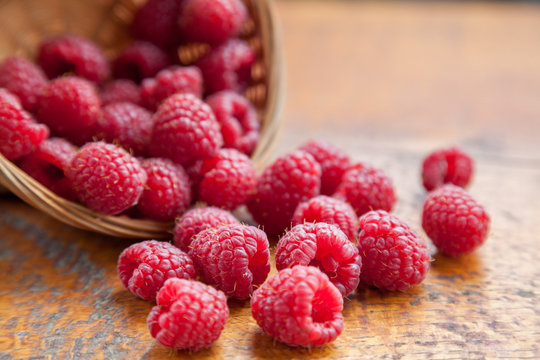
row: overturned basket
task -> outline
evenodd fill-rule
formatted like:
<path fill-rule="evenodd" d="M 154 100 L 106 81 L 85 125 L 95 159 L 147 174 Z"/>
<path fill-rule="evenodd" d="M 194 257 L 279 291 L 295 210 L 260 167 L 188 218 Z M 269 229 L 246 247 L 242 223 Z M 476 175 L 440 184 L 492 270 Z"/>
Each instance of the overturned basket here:
<path fill-rule="evenodd" d="M 70 1 L 60 0 L 0 0 L 0 59 L 12 55 L 21 55 L 33 58 L 35 49 L 42 39 L 65 33 L 71 33 L 91 38 L 103 47 L 108 55 L 112 56 L 129 42 L 126 25 L 131 19 L 135 11 L 145 1 L 129 0 L 103 0 L 99 1 L 77 0 Z M 256 167 L 260 168 L 270 151 L 278 129 L 278 113 L 280 101 L 281 69 L 279 42 L 276 33 L 273 11 L 269 0 L 244 0 L 250 12 L 250 18 L 241 36 L 250 43 L 258 54 L 258 59 L 252 70 L 252 82 L 246 94 L 258 110 L 261 121 L 261 137 L 252 157 Z M 99 214 L 81 205 L 59 197 L 32 178 L 0 154 L 0 183 L 20 198 L 32 206 L 67 224 L 82 229 L 118 237 L 135 238 L 163 238 L 169 236 L 173 224 L 148 220 L 132 219 L 125 216 L 108 216 Z M 187 65 L 195 61 L 204 49 L 202 45 L 192 44 L 179 49 L 179 56 L 182 62 Z"/>

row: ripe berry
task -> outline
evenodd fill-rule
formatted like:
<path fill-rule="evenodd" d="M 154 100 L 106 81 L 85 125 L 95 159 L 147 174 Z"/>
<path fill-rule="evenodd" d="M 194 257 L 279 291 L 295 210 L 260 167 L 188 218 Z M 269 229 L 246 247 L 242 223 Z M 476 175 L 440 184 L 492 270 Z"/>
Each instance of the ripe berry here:
<path fill-rule="evenodd" d="M 138 83 L 143 79 L 152 77 L 160 71 L 170 65 L 171 62 L 169 56 L 163 50 L 149 42 L 139 41 L 135 41 L 125 49 L 122 52 L 113 62 L 113 70 L 116 78 L 121 78 L 130 79 Z"/>
<path fill-rule="evenodd" d="M 148 41 L 159 47 L 168 48 L 177 44 L 179 39 L 177 20 L 181 5 L 184 0 L 149 0 L 136 12 L 131 27 L 131 34 L 135 39 Z"/>
<path fill-rule="evenodd" d="M 69 200 L 75 200 L 76 196 L 72 189 L 68 179 L 64 175 L 62 170 L 40 158 L 35 152 L 21 159 L 19 164 L 19 168 L 57 195 Z"/>
<path fill-rule="evenodd" d="M 44 140 L 40 145 L 36 153 L 40 158 L 50 164 L 63 171 L 68 167 L 71 161 L 76 154 L 79 149 L 68 141 L 62 138 L 50 138 Z"/>
<path fill-rule="evenodd" d="M 18 109 L 22 110 L 23 108 L 21 104 L 20 99 L 15 95 L 6 89 L 4 88 L 0 88 L 0 104 L 6 103 Z"/>
<path fill-rule="evenodd" d="M 18 97 L 24 109 L 31 112 L 37 111 L 41 94 L 47 83 L 47 78 L 41 69 L 33 63 L 21 57 L 11 57 L 3 60 L 0 64 L 0 86 L 8 90 Z"/>
<path fill-rule="evenodd" d="M 444 184 L 450 183 L 465 188 L 469 183 L 473 173 L 473 160 L 467 153 L 456 147 L 452 147 L 432 152 L 424 161 L 422 167 L 422 178 L 425 189 L 429 191 L 439 187 Z"/>
<path fill-rule="evenodd" d="M 133 81 L 128 79 L 119 79 L 113 81 L 109 83 L 101 90 L 100 94 L 101 101 L 103 106 L 118 102 L 127 102 L 132 103 L 137 105 L 141 103 L 140 89 L 137 84 Z"/>

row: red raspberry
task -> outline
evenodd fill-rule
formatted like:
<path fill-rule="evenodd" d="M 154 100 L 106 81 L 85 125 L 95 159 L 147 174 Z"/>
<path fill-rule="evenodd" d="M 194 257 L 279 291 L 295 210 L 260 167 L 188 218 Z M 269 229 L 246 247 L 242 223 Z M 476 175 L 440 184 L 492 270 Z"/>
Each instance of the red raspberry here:
<path fill-rule="evenodd" d="M 421 282 L 424 278 L 430 266 L 430 256 L 425 242 L 409 226 L 394 215 L 389 214 L 385 211 L 380 210 L 368 212 L 360 218 L 360 229 L 358 249 L 362 259 L 362 270 L 360 277 L 362 283 L 391 291 L 404 291 Z"/>
<path fill-rule="evenodd" d="M 23 107 L 28 111 L 33 112 L 37 111 L 41 93 L 47 84 L 47 78 L 41 69 L 33 63 L 21 57 L 11 57 L 4 60 L 0 63 L 0 86 L 8 90 L 19 98 Z"/>
<path fill-rule="evenodd" d="M 154 306 L 148 316 L 147 321 L 151 335 L 163 346 L 179 349 L 198 350 L 209 346 L 218 339 L 229 316 L 226 296 L 220 291 L 199 282 L 173 278 L 166 281 L 157 296 L 157 306 Z"/>
<path fill-rule="evenodd" d="M 179 39 L 177 20 L 181 5 L 184 0 L 150 0 L 143 5 L 136 13 L 131 26 L 131 33 L 134 38 L 148 41 L 162 48 L 169 48 L 177 44 Z"/>
<path fill-rule="evenodd" d="M 77 144 L 83 144 L 91 139 L 95 132 L 95 128 L 101 113 L 99 97 L 93 85 L 89 82 L 81 78 L 73 77 L 63 77 L 52 81 L 43 93 L 39 111 L 39 120 L 49 126 L 54 134 L 58 136 L 65 137 Z"/>
<path fill-rule="evenodd" d="M 178 18 L 178 24 L 182 34 L 185 38 L 191 41 L 211 43 L 220 43 L 239 34 L 248 17 L 248 12 L 246 7 L 241 0 L 186 0 Z"/>
<path fill-rule="evenodd" d="M 214 48 L 208 53 L 198 60 L 196 64 L 201 70 L 203 74 L 205 87 L 207 93 L 212 93 L 224 90 L 233 90 L 239 92 L 243 92 L 249 84 L 251 77 L 251 68 L 256 60 L 256 53 L 247 42 L 237 39 L 232 39 L 219 46 Z"/>
<path fill-rule="evenodd" d="M 91 209 L 105 214 L 112 215 L 118 214 L 136 204 L 143 191 L 147 176 L 137 160 L 124 150 L 113 145 L 100 142 L 85 144 L 72 160 L 70 166 L 66 172 L 80 201 Z"/>
<path fill-rule="evenodd" d="M 182 167 L 168 160 L 162 159 L 148 159 L 142 161 L 142 167 L 146 171 L 148 178 L 143 192 L 139 200 L 137 207 L 142 214 L 149 218 L 161 221 L 169 221 L 174 219 L 177 215 L 181 214 L 187 209 L 191 202 L 191 190 L 188 176 Z"/>
<path fill-rule="evenodd" d="M 101 90 L 100 95 L 101 101 L 103 106 L 114 103 L 119 102 L 129 102 L 137 105 L 141 103 L 140 89 L 136 83 L 131 80 L 125 79 L 118 79 L 120 80 L 115 80 L 109 83 Z"/>
<path fill-rule="evenodd" d="M 76 154 L 79 149 L 68 141 L 62 138 L 50 138 L 43 141 L 40 145 L 38 149 L 36 154 L 43 160 L 59 169 L 63 171 L 68 168 L 73 158 Z"/>
<path fill-rule="evenodd" d="M 352 207 L 347 203 L 341 200 L 326 196 L 320 195 L 298 205 L 294 213 L 291 224 L 296 225 L 306 223 L 314 223 L 321 222 L 336 225 L 346 234 L 350 241 L 356 241 L 359 229 L 358 218 Z"/>
<path fill-rule="evenodd" d="M 470 253 L 485 242 L 489 231 L 490 218 L 483 206 L 478 203 L 473 197 L 461 188 L 450 184 L 446 184 L 429 194 L 424 204 L 423 211 L 422 225 L 425 232 L 431 239 L 440 252 L 447 255 L 456 257 Z"/>
<path fill-rule="evenodd" d="M 214 207 L 202 207 L 200 208 L 195 208 L 188 211 L 179 218 L 174 229 L 174 244 L 182 250 L 188 252 L 194 236 L 206 229 L 226 225 L 239 225 L 240 223 L 230 212 Z"/>
<path fill-rule="evenodd" d="M 270 166 L 265 169 L 258 182 L 255 195 L 248 201 L 248 208 L 255 221 L 264 226 L 264 230 L 271 235 L 278 235 L 291 225 L 291 219 L 297 206 L 301 203 L 319 194 L 321 170 L 319 165 L 310 154 L 303 151 L 296 151 L 279 158 Z"/>
<path fill-rule="evenodd" d="M 22 110 L 23 108 L 21 104 L 20 99 L 15 95 L 6 89 L 2 88 L 0 88 L 0 104 L 3 103 L 7 103 L 16 108 Z"/>
<path fill-rule="evenodd" d="M 117 265 L 118 274 L 123 285 L 133 294 L 145 300 L 152 301 L 156 301 L 156 296 L 166 280 L 172 278 L 189 279 L 195 279 L 196 273 L 193 262 L 189 256 L 185 253 L 169 243 L 152 240 L 148 240 L 131 245 L 120 254 Z"/>
<path fill-rule="evenodd" d="M 154 116 L 154 123 L 150 151 L 154 157 L 165 157 L 182 164 L 213 156 L 221 146 L 223 142 L 218 124 L 211 109 L 201 100 L 191 94 L 175 94 L 164 101 Z"/>
<path fill-rule="evenodd" d="M 358 163 L 350 168 L 344 175 L 341 183 L 336 191 L 335 196 L 351 204 L 355 210 L 356 213 L 359 217 L 371 210 L 379 210 L 391 211 L 396 200 L 395 193 L 392 181 L 383 171 L 362 163 Z"/>
<path fill-rule="evenodd" d="M 38 59 L 38 63 L 50 79 L 58 77 L 65 74 L 72 74 L 96 83 L 101 83 L 110 76 L 110 68 L 109 63 L 101 49 L 95 44 L 87 39 L 72 35 L 66 35 L 44 41 L 39 48 Z"/>
<path fill-rule="evenodd" d="M 19 165 L 21 169 L 44 186 L 59 196 L 69 200 L 76 200 L 76 195 L 72 189 L 69 180 L 64 175 L 62 170 L 41 158 L 38 153 L 33 153 L 23 158 Z"/>
<path fill-rule="evenodd" d="M 465 188 L 469 183 L 473 173 L 473 160 L 467 153 L 456 147 L 452 147 L 432 152 L 424 161 L 422 167 L 422 178 L 425 189 L 429 191 L 439 187 L 444 184 L 450 183 Z"/>
<path fill-rule="evenodd" d="M 298 265 L 290 269 L 281 270 L 277 275 L 272 277 L 258 289 L 254 293 L 251 300 L 252 315 L 264 332 L 279 341 L 291 346 L 300 346 L 307 347 L 320 346 L 335 340 L 343 330 L 343 299 L 339 291 L 329 280 L 327 276 L 315 267 Z"/>
<path fill-rule="evenodd" d="M 130 79 L 138 83 L 145 78 L 149 78 L 154 76 L 161 70 L 169 66 L 171 62 L 167 53 L 151 43 L 142 41 L 136 41 L 126 48 L 113 62 L 113 70 L 116 78 L 125 78 Z"/>
<path fill-rule="evenodd" d="M 260 123 L 255 109 L 248 99 L 241 95 L 232 91 L 224 91 L 213 94 L 205 100 L 212 109 L 217 119 L 221 126 L 221 131 L 224 141 L 224 147 L 236 149 L 248 155 L 252 153 L 259 139 Z"/>
<path fill-rule="evenodd" d="M 241 225 L 225 225 L 214 228 L 210 228 L 199 233 L 193 240 L 190 246 L 189 254 L 192 258 L 199 273 L 205 282 L 223 291 L 228 296 L 239 299 L 246 299 L 260 285 L 265 281 L 270 270 L 270 256 L 268 239 L 264 232 L 253 226 Z"/>

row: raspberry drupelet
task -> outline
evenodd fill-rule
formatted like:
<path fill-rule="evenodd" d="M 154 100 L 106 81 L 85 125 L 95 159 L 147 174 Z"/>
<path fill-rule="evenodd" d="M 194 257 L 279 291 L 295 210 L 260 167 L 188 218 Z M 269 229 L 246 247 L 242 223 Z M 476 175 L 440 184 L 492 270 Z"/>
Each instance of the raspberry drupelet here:
<path fill-rule="evenodd" d="M 428 155 L 423 162 L 422 167 L 422 176 L 423 184 L 426 190 L 430 191 L 443 185 L 449 183 L 465 188 L 470 182 L 473 172 L 474 163 L 471 157 L 462 150 L 457 147 L 452 147 L 435 151 Z"/>
<path fill-rule="evenodd" d="M 39 103 L 42 92 L 47 85 L 48 81 L 44 73 L 38 66 L 26 59 L 21 57 L 10 57 L 3 60 L 0 64 L 0 86 L 8 90 L 13 94 L 17 96 L 25 110 L 34 113 L 38 110 Z"/>

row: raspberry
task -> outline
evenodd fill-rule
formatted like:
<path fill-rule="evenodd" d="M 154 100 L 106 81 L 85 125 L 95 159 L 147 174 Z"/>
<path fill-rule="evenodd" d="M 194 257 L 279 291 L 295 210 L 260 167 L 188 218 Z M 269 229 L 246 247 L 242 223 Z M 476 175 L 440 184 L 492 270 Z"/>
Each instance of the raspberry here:
<path fill-rule="evenodd" d="M 422 167 L 422 178 L 425 189 L 429 191 L 439 187 L 444 184 L 450 183 L 464 188 L 468 185 L 471 179 L 473 171 L 473 161 L 471 157 L 460 149 L 456 147 L 443 149 L 432 152 L 424 161 Z"/>
<path fill-rule="evenodd" d="M 319 165 L 310 154 L 303 151 L 296 151 L 279 158 L 271 165 L 265 169 L 258 182 L 255 195 L 248 202 L 248 208 L 255 221 L 264 226 L 264 230 L 271 235 L 277 235 L 290 226 L 292 217 L 297 206 L 301 203 L 319 194 L 321 170 Z"/>
<path fill-rule="evenodd" d="M 223 142 L 218 124 L 211 109 L 201 100 L 191 94 L 175 94 L 165 100 L 154 115 L 154 123 L 150 151 L 154 157 L 165 157 L 182 164 L 213 156 L 221 146 Z"/>
<path fill-rule="evenodd" d="M 47 78 L 41 69 L 33 63 L 21 57 L 11 57 L 4 60 L 0 63 L 0 86 L 8 90 L 19 98 L 24 109 L 31 112 L 35 112 L 38 108 L 41 93 L 47 84 Z"/>
<path fill-rule="evenodd" d="M 178 24 L 181 32 L 184 37 L 191 41 L 211 43 L 220 43 L 239 34 L 248 17 L 248 12 L 246 7 L 241 0 L 186 0 L 178 18 Z"/>
<path fill-rule="evenodd" d="M 358 216 L 361 216 L 371 210 L 379 210 L 391 211 L 396 200 L 394 189 L 392 181 L 383 171 L 362 163 L 358 163 L 350 168 L 343 176 L 342 181 L 337 190 L 335 196 L 351 204 Z"/>
<path fill-rule="evenodd" d="M 430 256 L 425 242 L 409 226 L 394 215 L 389 214 L 385 211 L 380 210 L 368 212 L 360 218 L 360 229 L 358 249 L 362 259 L 362 270 L 360 277 L 362 283 L 391 291 L 404 291 L 423 280 L 430 266 Z"/>
<path fill-rule="evenodd" d="M 486 240 L 489 230 L 490 218 L 483 206 L 478 203 L 473 197 L 461 188 L 450 184 L 446 184 L 429 194 L 424 204 L 423 211 L 422 225 L 425 232 L 433 242 L 440 252 L 447 255 L 455 257 L 470 253 L 482 244 Z"/>
<path fill-rule="evenodd" d="M 133 294 L 145 300 L 155 301 L 157 293 L 162 287 L 165 281 L 170 278 L 193 279 L 197 276 L 192 259 L 185 253 L 169 243 L 152 240 L 148 240 L 134 244 L 123 250 L 119 257 L 117 267 L 118 274 L 123 285 Z"/>
<path fill-rule="evenodd" d="M 206 99 L 207 104 L 212 108 L 217 120 L 221 126 L 221 131 L 224 141 L 224 147 L 236 149 L 248 155 L 252 153 L 256 146 L 259 138 L 260 124 L 256 111 L 252 104 L 243 96 L 232 91 L 223 91 L 214 94 Z"/>
<path fill-rule="evenodd" d="M 96 83 L 101 83 L 110 76 L 110 68 L 109 63 L 101 49 L 95 44 L 87 39 L 72 35 L 66 35 L 47 40 L 41 44 L 38 54 L 38 63 L 50 79 L 58 77 L 65 74 L 72 74 Z"/>
<path fill-rule="evenodd" d="M 77 144 L 83 144 L 91 139 L 95 132 L 95 128 L 98 120 L 101 114 L 100 101 L 95 89 L 91 83 L 81 78 L 73 77 L 63 77 L 52 81 L 44 91 L 39 110 L 39 120 L 49 126 L 52 132 L 57 136 L 65 137 Z"/>
<path fill-rule="evenodd" d="M 219 46 L 214 48 L 197 61 L 196 65 L 200 68 L 203 74 L 204 82 L 207 93 L 212 93 L 224 90 L 231 90 L 239 92 L 243 92 L 249 84 L 251 77 L 251 66 L 256 62 L 256 53 L 247 42 L 237 39 L 232 39 Z"/>
<path fill-rule="evenodd" d="M 116 78 L 125 78 L 130 79 L 138 83 L 145 78 L 149 78 L 154 76 L 161 70 L 170 65 L 170 60 L 168 55 L 162 50 L 151 43 L 142 41 L 136 41 L 126 48 L 113 62 L 113 70 Z"/>
<path fill-rule="evenodd" d="M 147 176 L 137 160 L 124 150 L 113 145 L 100 142 L 89 143 L 82 147 L 72 160 L 70 165 L 66 172 L 80 201 L 91 209 L 105 214 L 112 215 L 118 214 L 136 204 L 143 191 Z"/>
<path fill-rule="evenodd" d="M 120 80 L 115 80 L 109 83 L 101 90 L 100 95 L 101 101 L 103 106 L 118 102 L 128 102 L 139 105 L 141 102 L 140 90 L 136 83 L 131 80 L 125 79 L 118 79 Z"/>
<path fill-rule="evenodd" d="M 174 245 L 184 251 L 188 252 L 194 236 L 206 229 L 226 225 L 239 225 L 240 223 L 230 212 L 214 207 L 203 207 L 201 208 L 195 208 L 188 211 L 179 218 L 173 231 L 174 237 Z"/>
<path fill-rule="evenodd" d="M 168 221 L 172 220 L 187 209 L 191 202 L 191 190 L 188 176 L 181 166 L 164 159 L 148 159 L 141 162 L 142 166 L 148 177 L 144 190 L 139 200 L 137 207 L 142 214 L 152 219 L 163 221 Z"/>
<path fill-rule="evenodd" d="M 341 200 L 326 196 L 320 195 L 298 205 L 294 213 L 291 224 L 296 225 L 306 223 L 314 223 L 321 222 L 336 225 L 346 234 L 350 241 L 356 241 L 359 228 L 358 219 L 354 210 L 349 204 Z"/>
<path fill-rule="evenodd" d="M 69 180 L 64 175 L 63 171 L 57 167 L 42 159 L 36 152 L 23 158 L 19 165 L 20 169 L 25 172 L 44 186 L 59 196 L 71 200 L 76 200 L 76 195 L 72 189 Z"/>
<path fill-rule="evenodd" d="M 178 349 L 199 350 L 209 346 L 218 339 L 229 316 L 229 311 L 225 295 L 220 291 L 199 282 L 173 278 L 166 281 L 157 296 L 157 304 L 150 312 L 147 319 L 148 326 L 151 334 L 161 345 Z"/>
<path fill-rule="evenodd" d="M 21 110 L 23 109 L 19 98 L 15 95 L 6 89 L 2 88 L 0 88 L 0 104 L 3 103 L 7 103 L 16 108 Z"/>
<path fill-rule="evenodd" d="M 68 141 L 62 138 L 50 138 L 44 140 L 40 145 L 36 153 L 41 159 L 50 164 L 63 171 L 68 168 L 68 167 L 72 159 L 76 154 L 79 149 Z"/>
<path fill-rule="evenodd" d="M 271 278 L 253 293 L 251 300 L 252 315 L 264 332 L 279 341 L 291 346 L 301 346 L 306 347 L 321 346 L 334 340 L 343 332 L 343 299 L 339 291 L 329 280 L 327 276 L 315 267 L 298 265 L 290 269 L 283 270 Z"/>
<path fill-rule="evenodd" d="M 162 48 L 168 48 L 178 43 L 178 29 L 177 20 L 181 5 L 184 0 L 150 0 L 137 11 L 131 25 L 131 33 L 134 38 L 148 41 Z"/>
<path fill-rule="evenodd" d="M 233 210 L 237 207 L 246 203 L 248 199 L 255 191 L 257 180 L 256 172 L 250 159 L 245 155 L 233 149 L 222 149 L 213 157 L 204 161 L 202 166 L 203 176 L 199 186 L 199 200 L 205 202 L 210 205 L 220 207 L 229 210 Z"/>

